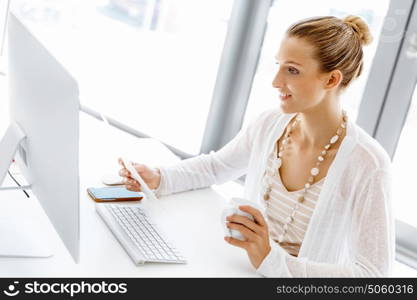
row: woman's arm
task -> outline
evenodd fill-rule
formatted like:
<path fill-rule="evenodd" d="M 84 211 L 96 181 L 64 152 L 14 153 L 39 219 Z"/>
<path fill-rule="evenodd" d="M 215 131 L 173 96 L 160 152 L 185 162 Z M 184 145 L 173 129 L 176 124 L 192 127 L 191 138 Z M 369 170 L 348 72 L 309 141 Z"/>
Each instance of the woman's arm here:
<path fill-rule="evenodd" d="M 393 259 L 394 261 L 394 247 L 395 243 L 394 234 L 394 225 L 391 207 L 391 180 L 389 172 L 380 169 L 371 174 L 368 182 L 359 200 L 360 204 L 355 211 L 355 215 L 352 224 L 354 258 L 351 263 L 343 265 L 316 262 L 303 258 L 294 257 L 290 255 L 276 243 L 271 242 L 271 250 L 257 270 L 261 275 L 272 277 L 385 277 L 390 275 Z"/>

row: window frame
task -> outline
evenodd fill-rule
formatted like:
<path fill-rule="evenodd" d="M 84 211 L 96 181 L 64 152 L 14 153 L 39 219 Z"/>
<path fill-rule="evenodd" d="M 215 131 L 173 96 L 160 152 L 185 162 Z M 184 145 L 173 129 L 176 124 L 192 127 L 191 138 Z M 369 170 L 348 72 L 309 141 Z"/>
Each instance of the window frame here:
<path fill-rule="evenodd" d="M 408 113 L 417 82 L 417 29 L 417 9 L 416 0 L 403 0 L 399 1 L 391 1 L 388 16 L 396 22 L 401 38 L 395 42 L 389 43 L 380 42 L 374 60 L 358 115 L 358 125 L 362 127 L 382 145 L 389 155 L 393 159 Z M 395 220 L 396 242 L 396 259 L 417 269 L 417 241 L 411 237 L 417 236 L 417 228 L 400 220 Z M 402 17 L 395 15 L 398 11 L 405 12 Z M 414 57 L 410 58 L 410 51 L 414 53 Z"/>

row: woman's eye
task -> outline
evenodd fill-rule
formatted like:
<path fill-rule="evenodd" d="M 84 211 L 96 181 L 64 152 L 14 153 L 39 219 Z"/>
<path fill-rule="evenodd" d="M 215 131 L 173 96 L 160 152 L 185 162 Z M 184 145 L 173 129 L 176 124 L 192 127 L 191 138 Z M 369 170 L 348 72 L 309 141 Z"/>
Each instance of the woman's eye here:
<path fill-rule="evenodd" d="M 288 70 L 289 73 L 295 75 L 299 73 L 300 72 L 296 69 L 292 67 L 289 67 Z"/>

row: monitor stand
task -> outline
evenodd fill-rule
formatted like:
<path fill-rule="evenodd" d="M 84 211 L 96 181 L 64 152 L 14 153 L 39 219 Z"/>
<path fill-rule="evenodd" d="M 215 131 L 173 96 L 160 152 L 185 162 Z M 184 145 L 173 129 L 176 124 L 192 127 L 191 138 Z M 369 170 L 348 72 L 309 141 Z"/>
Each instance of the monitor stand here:
<path fill-rule="evenodd" d="M 22 220 L 22 214 L 17 210 L 13 210 L 13 214 L 0 217 L 0 236 L 2 240 L 0 244 L 0 257 L 50 257 L 52 254 L 41 237 L 41 231 L 37 222 L 28 220 Z M 4 136 L 0 141 L 0 190 L 20 189 L 23 187 L 1 187 L 2 184 L 19 146 L 26 136 L 17 123 L 12 123 L 8 128 Z M 4 199 L 0 199 L 0 212 L 8 211 L 4 209 L 5 204 L 3 203 Z M 25 189 L 31 188 L 26 186 Z"/>
<path fill-rule="evenodd" d="M 2 217 L 0 221 L 0 235 L 2 238 L 2 243 L 0 243 L 0 258 L 5 257 L 38 258 L 44 258 L 51 257 L 52 253 L 47 244 L 42 238 L 42 229 L 35 221 L 22 219 L 17 210 L 15 216 Z"/>

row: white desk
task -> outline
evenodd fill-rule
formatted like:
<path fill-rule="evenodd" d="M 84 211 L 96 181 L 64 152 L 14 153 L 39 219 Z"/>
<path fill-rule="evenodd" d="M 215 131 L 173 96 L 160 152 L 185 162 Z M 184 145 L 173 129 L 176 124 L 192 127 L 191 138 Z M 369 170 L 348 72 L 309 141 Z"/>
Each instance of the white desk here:
<path fill-rule="evenodd" d="M 88 186 L 100 186 L 100 177 L 104 171 L 118 169 L 117 160 L 118 154 L 129 154 L 138 161 L 142 157 L 147 156 L 142 161 L 150 163 L 158 154 L 160 158 L 154 162 L 168 163 L 176 158 L 162 151 L 139 157 L 131 154 L 144 150 L 136 138 L 116 130 L 111 130 L 85 114 L 81 113 L 80 164 L 81 194 L 80 198 L 81 208 L 81 233 L 80 264 L 75 264 L 47 219 L 35 198 L 26 199 L 21 191 L 1 192 L 0 198 L 4 206 L 3 213 L 8 214 L 24 209 L 24 217 L 34 219 L 43 227 L 53 250 L 54 256 L 46 259 L 12 258 L 0 258 L 0 277 L 151 277 L 257 277 L 244 250 L 229 245 L 223 239 L 223 230 L 220 223 L 220 215 L 226 201 L 220 192 L 221 186 L 217 187 L 218 191 L 211 188 L 162 197 L 158 203 L 149 203 L 155 221 L 187 259 L 188 263 L 184 265 L 156 264 L 134 265 L 130 258 L 114 237 L 95 211 L 93 202 L 87 195 L 85 191 Z M 117 148 L 128 147 L 121 153 Z M 237 195 L 232 192 L 226 196 Z M 105 148 L 104 144 L 113 145 Z"/>

